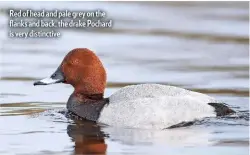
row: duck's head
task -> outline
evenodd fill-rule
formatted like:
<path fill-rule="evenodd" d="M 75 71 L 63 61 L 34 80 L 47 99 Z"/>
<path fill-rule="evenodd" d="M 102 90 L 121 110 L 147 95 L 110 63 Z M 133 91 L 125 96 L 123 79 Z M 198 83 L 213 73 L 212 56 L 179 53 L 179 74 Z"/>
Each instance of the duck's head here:
<path fill-rule="evenodd" d="M 91 50 L 84 48 L 76 48 L 69 52 L 65 57 L 60 65 L 57 69 L 50 77 L 34 82 L 34 85 L 46 85 L 58 83 L 63 83 L 70 84 L 74 87 L 76 92 L 78 92 L 86 94 L 103 94 L 106 84 L 106 72 L 100 60 Z"/>

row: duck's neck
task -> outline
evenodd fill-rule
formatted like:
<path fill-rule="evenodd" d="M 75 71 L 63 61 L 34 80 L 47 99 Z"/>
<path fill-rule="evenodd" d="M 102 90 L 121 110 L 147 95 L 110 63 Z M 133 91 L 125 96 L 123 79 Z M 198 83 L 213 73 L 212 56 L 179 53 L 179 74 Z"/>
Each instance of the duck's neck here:
<path fill-rule="evenodd" d="M 102 85 L 100 88 L 100 84 L 97 83 L 96 86 L 91 83 L 92 84 L 88 83 L 84 82 L 86 83 L 76 84 L 78 85 L 74 86 L 74 90 L 73 94 L 79 101 L 86 100 L 102 100 L 103 98 L 103 97 L 105 86 L 103 87 Z"/>
<path fill-rule="evenodd" d="M 93 94 L 95 93 L 89 94 L 87 94 L 83 92 L 80 92 L 74 91 L 72 95 L 73 95 L 76 100 L 80 103 L 83 103 L 87 101 L 95 101 L 102 100 L 103 98 L 103 93 L 99 93 Z"/>

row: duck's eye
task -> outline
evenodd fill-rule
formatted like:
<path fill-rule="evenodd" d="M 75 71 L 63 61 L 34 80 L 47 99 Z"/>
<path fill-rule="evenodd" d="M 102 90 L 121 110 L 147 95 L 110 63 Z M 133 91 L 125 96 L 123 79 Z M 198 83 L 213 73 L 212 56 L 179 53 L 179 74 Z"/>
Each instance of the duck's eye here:
<path fill-rule="evenodd" d="M 79 60 L 78 59 L 74 59 L 70 61 L 71 66 L 72 65 L 80 63 L 79 62 Z"/>
<path fill-rule="evenodd" d="M 76 58 L 73 62 L 74 64 L 78 64 L 79 62 L 78 58 L 77 60 Z"/>

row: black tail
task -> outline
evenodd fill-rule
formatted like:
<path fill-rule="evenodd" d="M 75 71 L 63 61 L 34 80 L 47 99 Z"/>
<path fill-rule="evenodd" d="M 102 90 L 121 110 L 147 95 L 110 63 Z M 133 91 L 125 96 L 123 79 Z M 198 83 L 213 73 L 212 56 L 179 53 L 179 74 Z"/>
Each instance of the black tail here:
<path fill-rule="evenodd" d="M 215 108 L 216 115 L 218 116 L 222 116 L 230 114 L 235 113 L 235 111 L 229 108 L 229 107 L 222 103 L 208 103 L 209 105 Z"/>

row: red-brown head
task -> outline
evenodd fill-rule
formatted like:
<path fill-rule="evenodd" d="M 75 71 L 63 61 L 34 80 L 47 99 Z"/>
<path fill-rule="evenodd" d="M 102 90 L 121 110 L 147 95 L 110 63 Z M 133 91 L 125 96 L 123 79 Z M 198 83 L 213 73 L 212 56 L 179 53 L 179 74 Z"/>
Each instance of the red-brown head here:
<path fill-rule="evenodd" d="M 79 93 L 88 95 L 97 94 L 103 94 L 106 84 L 106 72 L 99 58 L 90 50 L 86 48 L 76 48 L 71 51 L 66 55 L 61 64 L 55 72 L 53 75 L 48 78 L 35 82 L 34 85 L 45 85 L 57 83 L 64 83 L 71 84 L 75 89 L 74 93 Z"/>

